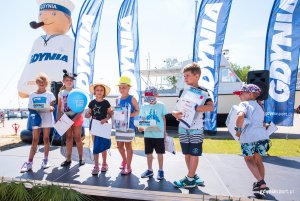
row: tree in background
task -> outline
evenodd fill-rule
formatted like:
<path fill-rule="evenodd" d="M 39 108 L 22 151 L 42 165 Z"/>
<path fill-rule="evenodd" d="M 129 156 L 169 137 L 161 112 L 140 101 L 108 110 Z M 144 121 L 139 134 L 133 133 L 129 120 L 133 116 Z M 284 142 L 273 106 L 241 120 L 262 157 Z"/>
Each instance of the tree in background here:
<path fill-rule="evenodd" d="M 170 86 L 171 84 L 172 88 L 176 88 L 176 85 L 178 81 L 176 76 L 167 76 L 167 78 L 166 78 Z"/>
<path fill-rule="evenodd" d="M 234 63 L 230 63 L 231 65 L 231 66 L 236 74 L 241 80 L 241 81 L 246 82 L 247 82 L 247 75 L 250 70 L 251 70 L 251 66 L 248 65 L 246 66 L 241 67 L 240 65 Z"/>

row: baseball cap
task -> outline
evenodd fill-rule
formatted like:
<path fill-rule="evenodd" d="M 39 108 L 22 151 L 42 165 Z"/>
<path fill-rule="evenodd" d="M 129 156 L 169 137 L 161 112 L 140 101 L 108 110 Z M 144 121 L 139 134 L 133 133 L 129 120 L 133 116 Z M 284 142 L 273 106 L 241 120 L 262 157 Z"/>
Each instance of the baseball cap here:
<path fill-rule="evenodd" d="M 152 102 L 156 101 L 156 96 L 158 95 L 158 91 L 155 87 L 151 86 L 149 88 L 148 86 L 145 90 L 144 95 L 144 101 L 149 103 Z"/>
<path fill-rule="evenodd" d="M 257 93 L 261 93 L 261 90 L 257 85 L 253 84 L 244 84 L 241 89 L 233 92 L 233 94 L 238 95 L 242 94 L 240 93 L 242 92 L 246 92 Z"/>

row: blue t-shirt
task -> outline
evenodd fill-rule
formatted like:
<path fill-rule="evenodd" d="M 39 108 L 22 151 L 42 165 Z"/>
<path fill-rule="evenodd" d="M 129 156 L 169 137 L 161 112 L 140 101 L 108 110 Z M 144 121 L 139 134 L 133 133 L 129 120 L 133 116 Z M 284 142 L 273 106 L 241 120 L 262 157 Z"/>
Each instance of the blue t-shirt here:
<path fill-rule="evenodd" d="M 141 116 L 145 118 L 147 120 L 155 120 L 156 122 L 157 127 L 162 131 L 159 132 L 155 132 L 145 131 L 144 133 L 144 137 L 147 138 L 164 138 L 164 125 L 163 116 L 167 114 L 168 114 L 166 107 L 164 104 L 164 103 L 157 101 L 156 104 L 152 104 L 144 103 L 146 104 L 142 105 L 141 110 L 139 116 Z"/>
<path fill-rule="evenodd" d="M 130 113 L 133 113 L 134 111 L 134 107 L 132 103 L 132 97 L 134 96 L 130 95 L 125 99 L 121 99 L 120 96 L 117 100 L 117 106 L 122 107 L 128 107 L 130 109 Z M 129 128 L 134 129 L 135 131 L 134 121 L 134 117 L 130 117 Z"/>

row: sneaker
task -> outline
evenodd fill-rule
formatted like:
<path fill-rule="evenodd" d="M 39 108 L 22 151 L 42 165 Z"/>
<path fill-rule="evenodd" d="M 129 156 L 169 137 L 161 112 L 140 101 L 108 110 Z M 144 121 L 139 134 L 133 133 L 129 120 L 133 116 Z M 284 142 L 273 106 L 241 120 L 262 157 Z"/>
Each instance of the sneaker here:
<path fill-rule="evenodd" d="M 125 161 L 122 161 L 121 166 L 120 164 L 120 169 L 125 169 L 127 164 Z"/>
<path fill-rule="evenodd" d="M 41 167 L 44 169 L 46 169 L 50 167 L 50 163 L 49 163 L 48 159 L 43 159 L 43 161 Z"/>
<path fill-rule="evenodd" d="M 158 179 L 159 180 L 163 180 L 164 178 L 164 171 L 162 170 L 158 170 L 157 180 Z"/>
<path fill-rule="evenodd" d="M 148 170 L 144 172 L 141 176 L 141 178 L 149 178 L 153 176 L 153 171 Z"/>
<path fill-rule="evenodd" d="M 204 181 L 196 174 L 195 173 L 194 179 L 198 187 L 199 186 L 200 186 L 204 185 Z"/>
<path fill-rule="evenodd" d="M 93 170 L 92 171 L 92 175 L 96 176 L 97 174 L 98 176 L 99 171 L 99 167 L 94 166 Z"/>
<path fill-rule="evenodd" d="M 174 181 L 173 183 L 175 187 L 180 188 L 193 188 L 197 186 L 196 181 L 194 178 L 192 181 L 189 181 L 187 177 L 185 176 L 184 178 L 178 181 Z"/>
<path fill-rule="evenodd" d="M 85 161 L 83 160 L 79 160 L 79 166 L 81 166 L 85 165 Z"/>
<path fill-rule="evenodd" d="M 32 162 L 26 162 L 22 165 L 21 170 L 20 172 L 23 173 L 27 172 L 31 170 L 32 170 Z"/>
<path fill-rule="evenodd" d="M 68 160 L 65 161 L 62 163 L 61 164 L 62 167 L 66 167 L 70 166 L 72 161 L 66 161 Z"/>

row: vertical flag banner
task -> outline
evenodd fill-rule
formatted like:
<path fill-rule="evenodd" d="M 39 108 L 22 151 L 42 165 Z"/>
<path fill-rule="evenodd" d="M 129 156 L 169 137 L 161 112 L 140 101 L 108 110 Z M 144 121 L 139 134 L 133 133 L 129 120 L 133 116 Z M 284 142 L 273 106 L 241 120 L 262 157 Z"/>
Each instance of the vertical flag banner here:
<path fill-rule="evenodd" d="M 117 25 L 117 42 L 119 65 L 119 70 L 120 76 L 126 76 L 131 78 L 132 84 L 132 93 L 141 105 L 141 85 L 140 72 L 139 51 L 139 47 L 138 24 L 138 5 L 137 0 L 124 0 L 120 8 L 118 16 Z"/>
<path fill-rule="evenodd" d="M 104 2 L 103 0 L 86 0 L 83 5 L 79 14 L 76 31 L 74 51 L 74 57 L 73 72 L 78 74 L 75 84 L 75 88 L 79 88 L 88 94 L 90 94 L 89 87 L 93 82 L 94 62 L 96 45 L 97 41 L 98 32 L 100 24 L 102 10 Z"/>
<path fill-rule="evenodd" d="M 219 69 L 222 51 L 231 5 L 231 0 L 204 0 L 201 2 L 200 9 L 198 15 L 194 37 L 193 57 L 193 61 L 198 63 L 201 68 L 201 77 L 199 81 L 200 86 L 206 88 L 209 92 L 214 102 L 214 111 L 205 113 L 204 129 L 211 131 L 216 131 L 217 119 L 218 92 L 219 78 Z"/>
<path fill-rule="evenodd" d="M 269 94 L 268 98 L 265 102 L 266 117 L 266 121 L 271 121 L 275 124 L 282 126 L 293 126 L 294 103 L 299 59 L 300 41 L 300 0 L 275 0 L 270 16 L 266 39 L 265 62 L 265 70 L 269 70 L 270 74 L 269 90 Z"/>

